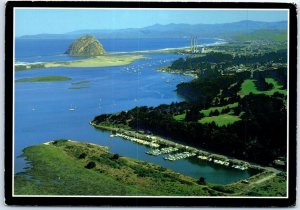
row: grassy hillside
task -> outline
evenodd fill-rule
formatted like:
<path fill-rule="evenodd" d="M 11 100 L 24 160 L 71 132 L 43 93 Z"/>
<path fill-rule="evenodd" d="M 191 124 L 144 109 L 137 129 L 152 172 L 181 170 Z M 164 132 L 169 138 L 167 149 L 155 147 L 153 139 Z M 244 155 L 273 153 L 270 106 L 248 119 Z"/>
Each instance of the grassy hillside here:
<path fill-rule="evenodd" d="M 205 196 L 218 196 L 269 195 L 280 196 L 285 195 L 285 182 L 286 177 L 284 173 L 272 172 L 264 172 L 249 178 L 248 181 L 242 181 L 226 185 L 204 183 L 198 184 L 195 179 L 177 173 L 157 165 L 125 157 L 121 157 L 117 154 L 112 154 L 108 152 L 108 148 L 102 146 L 89 143 L 78 142 L 67 140 L 59 140 L 25 148 L 23 153 L 27 160 L 31 162 L 31 167 L 26 169 L 26 171 L 16 174 L 14 180 L 14 193 L 17 195 L 121 195 L 128 195 L 133 196 L 140 195 Z"/>
<path fill-rule="evenodd" d="M 15 176 L 15 194 L 20 195 L 209 195 L 207 187 L 197 184 L 195 180 L 156 165 L 124 157 L 119 157 L 108 152 L 106 147 L 92 144 L 63 140 L 29 147 L 24 150 L 24 155 L 28 160 L 32 162 L 32 168 L 28 170 L 24 173 L 20 173 Z M 90 162 L 95 162 L 95 166 L 89 169 L 87 167 Z"/>
<path fill-rule="evenodd" d="M 247 34 L 239 35 L 235 38 L 240 41 L 257 40 L 263 40 L 280 41 L 287 41 L 287 31 L 285 30 L 267 30 L 261 29 L 263 30 L 258 30 Z"/>
<path fill-rule="evenodd" d="M 223 126 L 227 125 L 232 124 L 237 121 L 241 120 L 242 119 L 238 116 L 233 115 L 229 114 L 221 114 L 217 116 L 205 117 L 199 120 L 198 122 L 203 124 L 215 122 L 217 126 Z"/>

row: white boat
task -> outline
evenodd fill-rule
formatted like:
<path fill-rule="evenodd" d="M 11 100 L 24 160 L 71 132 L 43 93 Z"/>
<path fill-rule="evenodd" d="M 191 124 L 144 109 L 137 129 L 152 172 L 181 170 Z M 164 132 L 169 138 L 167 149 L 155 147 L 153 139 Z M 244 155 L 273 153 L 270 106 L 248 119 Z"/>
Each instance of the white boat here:
<path fill-rule="evenodd" d="M 75 111 L 77 109 L 75 107 L 71 106 L 69 109 L 69 111 Z"/>

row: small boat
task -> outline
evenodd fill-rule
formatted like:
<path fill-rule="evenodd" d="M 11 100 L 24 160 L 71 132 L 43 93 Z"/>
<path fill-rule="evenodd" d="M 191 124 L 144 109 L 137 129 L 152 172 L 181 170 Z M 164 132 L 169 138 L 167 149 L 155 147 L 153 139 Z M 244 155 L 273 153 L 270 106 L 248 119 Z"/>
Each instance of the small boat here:
<path fill-rule="evenodd" d="M 75 111 L 77 109 L 75 107 L 71 106 L 69 109 L 69 111 Z"/>

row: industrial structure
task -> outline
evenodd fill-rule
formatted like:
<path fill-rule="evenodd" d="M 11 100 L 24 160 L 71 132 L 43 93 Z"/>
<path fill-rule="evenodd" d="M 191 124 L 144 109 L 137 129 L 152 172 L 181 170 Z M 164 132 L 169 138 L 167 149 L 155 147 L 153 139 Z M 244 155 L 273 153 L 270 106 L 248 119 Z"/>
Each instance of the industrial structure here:
<path fill-rule="evenodd" d="M 198 40 L 197 36 L 192 36 L 191 39 L 191 53 L 198 53 L 198 47 L 197 40 L 198 42 L 197 38 Z"/>

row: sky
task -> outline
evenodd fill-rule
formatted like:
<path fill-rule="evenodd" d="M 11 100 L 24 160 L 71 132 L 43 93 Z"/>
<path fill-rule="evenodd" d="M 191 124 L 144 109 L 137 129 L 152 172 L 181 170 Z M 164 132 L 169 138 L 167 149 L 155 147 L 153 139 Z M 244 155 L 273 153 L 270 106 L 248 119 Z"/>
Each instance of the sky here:
<path fill-rule="evenodd" d="M 184 23 L 191 24 L 204 24 L 227 23 L 235 22 L 243 20 L 263 21 L 267 22 L 286 21 L 288 17 L 288 12 L 281 10 L 211 10 L 168 10 L 164 9 L 159 10 L 131 9 L 69 9 L 43 9 L 39 8 L 35 9 L 31 9 L 17 8 L 15 11 L 15 34 L 17 37 L 25 35 L 45 34 L 61 34 L 78 30 L 91 29 L 115 29 L 136 28 L 140 28 L 156 24 Z"/>

